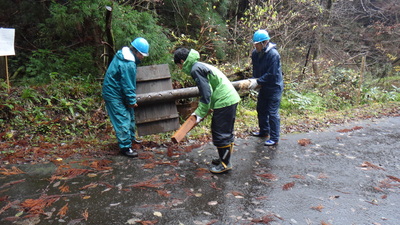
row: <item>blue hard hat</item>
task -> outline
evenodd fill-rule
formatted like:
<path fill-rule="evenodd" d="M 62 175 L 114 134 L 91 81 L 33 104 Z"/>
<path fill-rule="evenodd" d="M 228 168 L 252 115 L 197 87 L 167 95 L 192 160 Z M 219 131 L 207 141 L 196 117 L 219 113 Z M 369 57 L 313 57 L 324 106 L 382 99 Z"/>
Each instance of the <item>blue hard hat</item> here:
<path fill-rule="evenodd" d="M 263 41 L 270 40 L 270 38 L 268 32 L 265 30 L 259 30 L 255 32 L 253 36 L 253 43 L 255 44 Z"/>
<path fill-rule="evenodd" d="M 139 37 L 135 39 L 131 42 L 131 45 L 137 49 L 143 56 L 148 56 L 149 54 L 149 45 L 146 39 L 142 38 L 143 37 Z"/>

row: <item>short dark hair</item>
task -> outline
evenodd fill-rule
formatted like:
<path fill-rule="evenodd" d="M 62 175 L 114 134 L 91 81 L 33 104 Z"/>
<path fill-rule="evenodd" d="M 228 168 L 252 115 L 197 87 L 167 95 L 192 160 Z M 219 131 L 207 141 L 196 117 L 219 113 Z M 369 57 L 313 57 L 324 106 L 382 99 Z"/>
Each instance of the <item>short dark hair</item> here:
<path fill-rule="evenodd" d="M 174 63 L 176 64 L 180 64 L 182 59 L 184 62 L 187 58 L 189 54 L 190 50 L 184 47 L 179 47 L 181 48 L 176 49 L 174 53 Z"/>

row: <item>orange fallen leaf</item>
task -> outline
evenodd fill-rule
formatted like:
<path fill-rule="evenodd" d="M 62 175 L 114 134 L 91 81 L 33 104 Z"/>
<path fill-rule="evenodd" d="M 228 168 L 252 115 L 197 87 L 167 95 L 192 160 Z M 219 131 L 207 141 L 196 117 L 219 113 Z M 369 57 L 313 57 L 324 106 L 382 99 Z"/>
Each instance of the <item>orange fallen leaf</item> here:
<path fill-rule="evenodd" d="M 235 196 L 243 196 L 244 194 L 240 192 L 234 191 L 230 192 Z"/>
<path fill-rule="evenodd" d="M 59 214 L 60 218 L 64 217 L 66 214 L 68 210 L 68 203 L 65 204 L 67 205 L 65 205 L 61 208 L 57 214 L 58 216 Z"/>
<path fill-rule="evenodd" d="M 165 197 L 169 197 L 172 195 L 170 194 L 165 190 L 157 190 L 157 193 L 161 196 Z"/>
<path fill-rule="evenodd" d="M 317 205 L 319 206 L 312 207 L 310 208 L 316 210 L 320 212 L 322 212 L 322 209 L 325 207 L 321 205 Z"/>
<path fill-rule="evenodd" d="M 274 180 L 277 179 L 277 176 L 273 174 L 267 173 L 265 174 L 256 174 L 256 175 L 270 180 Z"/>
<path fill-rule="evenodd" d="M 13 166 L 10 170 L 5 168 L 0 168 L 0 174 L 8 176 L 6 175 L 14 175 L 18 174 L 25 173 L 25 172 L 17 168 L 18 167 Z M 1 172 L 2 171 L 4 172 Z"/>
<path fill-rule="evenodd" d="M 98 186 L 98 183 L 90 183 L 90 184 L 83 186 L 85 187 L 80 188 L 80 190 L 82 190 L 90 188 L 94 188 Z"/>
<path fill-rule="evenodd" d="M 68 186 L 65 184 L 61 186 L 60 185 L 59 190 L 63 193 L 65 193 L 70 192 L 69 186 Z"/>
<path fill-rule="evenodd" d="M 54 197 L 48 196 L 44 195 L 46 196 L 42 196 L 38 199 L 26 199 L 22 204 L 21 202 L 21 207 L 25 210 L 30 214 L 43 214 L 44 212 L 44 208 L 49 206 L 53 204 L 54 202 L 58 201 L 60 197 Z"/>
<path fill-rule="evenodd" d="M 298 140 L 298 144 L 302 146 L 306 146 L 310 144 L 311 144 L 311 140 L 306 138 Z"/>
<path fill-rule="evenodd" d="M 291 182 L 286 184 L 282 187 L 283 190 L 287 190 L 292 188 L 293 186 L 294 188 L 295 182 Z"/>

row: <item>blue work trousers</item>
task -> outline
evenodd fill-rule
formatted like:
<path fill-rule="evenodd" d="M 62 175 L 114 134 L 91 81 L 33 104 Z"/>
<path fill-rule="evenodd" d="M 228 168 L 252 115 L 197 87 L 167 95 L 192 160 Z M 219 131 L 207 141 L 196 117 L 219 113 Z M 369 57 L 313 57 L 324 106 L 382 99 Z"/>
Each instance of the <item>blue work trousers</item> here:
<path fill-rule="evenodd" d="M 278 142 L 280 137 L 280 118 L 279 111 L 281 99 L 281 93 L 273 96 L 267 96 L 263 94 L 261 89 L 259 96 L 258 94 L 257 109 L 258 116 L 259 130 L 260 134 L 269 134 L 272 141 Z"/>
<path fill-rule="evenodd" d="M 107 111 L 112 124 L 115 131 L 118 142 L 120 148 L 130 148 L 134 139 L 135 141 L 135 120 L 134 109 L 125 105 L 124 105 L 122 101 L 116 100 L 109 101 L 105 100 Z"/>

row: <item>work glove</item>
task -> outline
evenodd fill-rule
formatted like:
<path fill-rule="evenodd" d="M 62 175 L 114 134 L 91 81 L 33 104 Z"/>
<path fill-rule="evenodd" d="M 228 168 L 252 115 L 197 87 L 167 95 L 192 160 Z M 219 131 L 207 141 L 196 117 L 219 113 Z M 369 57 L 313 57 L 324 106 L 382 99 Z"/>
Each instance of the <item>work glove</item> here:
<path fill-rule="evenodd" d="M 199 116 L 194 113 L 190 114 L 196 116 L 196 123 L 199 123 L 202 119 L 203 118 Z"/>
<path fill-rule="evenodd" d="M 249 87 L 250 90 L 255 90 L 258 85 L 257 80 L 258 79 L 249 79 L 250 82 Z"/>

